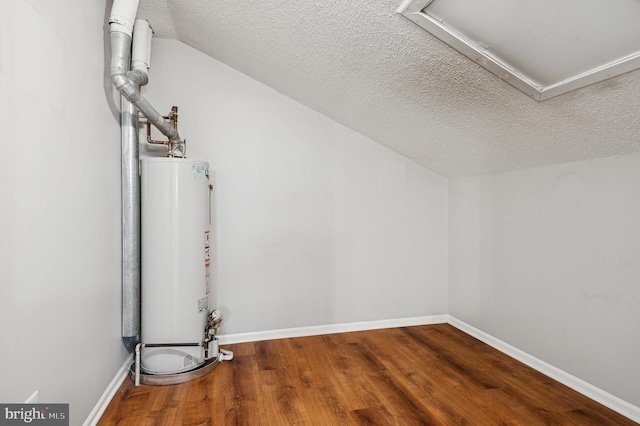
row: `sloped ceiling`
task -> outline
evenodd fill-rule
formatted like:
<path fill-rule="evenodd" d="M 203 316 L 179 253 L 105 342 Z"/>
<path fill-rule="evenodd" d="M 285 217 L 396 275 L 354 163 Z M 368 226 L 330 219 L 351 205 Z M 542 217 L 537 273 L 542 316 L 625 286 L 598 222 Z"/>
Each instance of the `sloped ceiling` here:
<path fill-rule="evenodd" d="M 250 1 L 244 0 L 141 0 L 137 17 L 149 20 L 157 37 L 179 40 L 432 170 L 449 177 L 501 172 L 560 163 L 640 152 L 640 71 L 636 71 L 539 103 L 529 98 L 396 13 L 402 0 L 355 1 L 281 0 Z"/>

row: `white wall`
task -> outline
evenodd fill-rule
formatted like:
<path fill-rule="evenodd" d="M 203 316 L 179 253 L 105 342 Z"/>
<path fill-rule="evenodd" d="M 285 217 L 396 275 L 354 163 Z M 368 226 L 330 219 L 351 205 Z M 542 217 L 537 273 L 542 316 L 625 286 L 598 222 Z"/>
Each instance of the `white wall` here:
<path fill-rule="evenodd" d="M 451 315 L 526 352 L 635 405 L 640 405 L 640 249 L 640 155 L 575 163 L 504 174 L 450 180 L 450 285 L 449 298 Z"/>
<path fill-rule="evenodd" d="M 79 0 L 0 0 L 0 126 L 2 130 L 0 178 L 0 388 L 0 402 L 23 402 L 38 389 L 40 402 L 70 403 L 71 424 L 81 424 L 126 358 L 120 338 L 120 157 L 118 120 L 109 106 L 103 83 L 105 78 L 104 44 L 105 3 Z"/>
<path fill-rule="evenodd" d="M 144 93 L 160 111 L 167 114 L 172 104 L 180 107 L 180 134 L 188 140 L 188 157 L 211 162 L 215 181 L 216 222 L 214 228 L 216 238 L 215 289 L 219 306 L 225 314 L 224 334 L 383 319 L 403 318 L 447 313 L 447 180 L 422 167 L 197 51 L 175 41 L 155 40 L 153 44 L 150 82 Z"/>
<path fill-rule="evenodd" d="M 348 129 L 178 42 L 155 40 L 148 97 L 163 112 L 179 104 L 181 134 L 188 139 L 190 157 L 209 161 L 214 171 L 216 224 L 215 291 L 225 316 L 224 334 L 295 327 L 448 313 L 635 405 L 640 405 L 639 390 L 640 265 L 640 156 L 577 163 L 500 175 L 455 179 L 450 182 Z M 37 389 L 43 402 L 70 402 L 73 425 L 82 423 L 126 357 L 120 338 L 120 166 L 119 129 L 105 84 L 104 30 L 108 6 L 77 0 L 16 0 L 0 3 L 0 127 L 3 133 L 0 179 L 0 302 L 0 402 L 23 402 Z M 18 28 L 31 32 L 24 36 L 12 31 Z"/>

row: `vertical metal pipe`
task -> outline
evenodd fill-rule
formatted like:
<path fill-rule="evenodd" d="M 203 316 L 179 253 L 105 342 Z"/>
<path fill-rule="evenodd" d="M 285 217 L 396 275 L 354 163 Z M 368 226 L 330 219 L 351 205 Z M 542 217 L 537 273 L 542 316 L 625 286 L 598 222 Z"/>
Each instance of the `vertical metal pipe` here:
<path fill-rule="evenodd" d="M 122 163 L 121 171 L 122 191 L 122 323 L 122 333 L 123 341 L 129 352 L 140 341 L 141 325 L 141 195 L 139 165 L 139 143 L 138 108 L 122 95 L 121 100 L 121 121 Z M 135 69 L 130 80 L 134 90 L 139 91 L 141 86 L 148 82 L 148 70 L 152 32 L 147 21 L 136 19 L 134 25 L 134 37 L 130 60 L 124 59 L 128 63 L 126 69 Z"/>
<path fill-rule="evenodd" d="M 122 195 L 122 335 L 124 344 L 131 351 L 140 338 L 140 302 L 141 262 L 140 243 L 141 228 L 140 221 L 140 193 L 138 111 L 136 107 L 122 96 L 121 105 L 121 121 L 122 165 L 121 171 Z"/>
<path fill-rule="evenodd" d="M 121 170 L 122 240 L 122 338 L 125 346 L 131 353 L 140 339 L 141 264 L 140 239 L 141 235 L 140 204 L 138 109 L 123 95 L 121 101 Z M 125 73 L 130 69 L 131 55 L 131 36 L 117 31 L 111 33 L 112 74 L 115 67 Z M 139 90 L 139 82 L 128 81 L 131 87 Z"/>

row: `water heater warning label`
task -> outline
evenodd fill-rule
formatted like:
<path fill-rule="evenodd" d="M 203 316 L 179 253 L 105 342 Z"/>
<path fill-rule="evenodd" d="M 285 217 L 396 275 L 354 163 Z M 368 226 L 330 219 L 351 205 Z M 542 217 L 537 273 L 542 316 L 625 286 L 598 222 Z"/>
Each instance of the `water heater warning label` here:
<path fill-rule="evenodd" d="M 193 180 L 203 181 L 207 179 L 208 179 L 207 173 L 208 171 L 206 167 L 201 165 L 195 165 L 195 163 L 192 167 L 193 175 Z"/>
<path fill-rule="evenodd" d="M 210 266 L 210 231 L 205 231 L 204 236 L 204 256 L 205 268 L 209 268 Z"/>
<path fill-rule="evenodd" d="M 205 295 L 209 296 L 210 290 L 210 231 L 205 231 L 204 236 L 204 254 L 205 276 Z M 207 308 L 208 310 L 208 305 Z"/>

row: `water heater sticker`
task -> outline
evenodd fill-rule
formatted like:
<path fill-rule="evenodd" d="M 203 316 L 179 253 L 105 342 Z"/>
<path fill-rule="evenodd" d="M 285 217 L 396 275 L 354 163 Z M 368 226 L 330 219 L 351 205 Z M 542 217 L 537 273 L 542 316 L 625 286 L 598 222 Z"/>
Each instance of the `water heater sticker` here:
<path fill-rule="evenodd" d="M 208 177 L 208 171 L 206 167 L 201 165 L 195 165 L 195 163 L 192 167 L 193 173 L 193 180 L 203 181 L 207 179 Z"/>
<path fill-rule="evenodd" d="M 206 297 L 198 300 L 198 312 L 200 312 L 204 311 L 208 309 L 208 300 Z"/>

